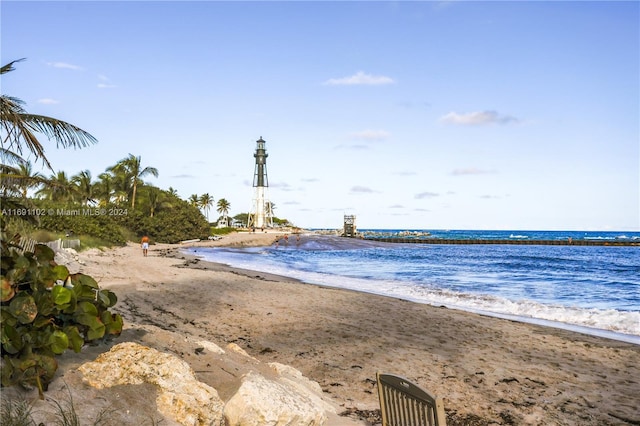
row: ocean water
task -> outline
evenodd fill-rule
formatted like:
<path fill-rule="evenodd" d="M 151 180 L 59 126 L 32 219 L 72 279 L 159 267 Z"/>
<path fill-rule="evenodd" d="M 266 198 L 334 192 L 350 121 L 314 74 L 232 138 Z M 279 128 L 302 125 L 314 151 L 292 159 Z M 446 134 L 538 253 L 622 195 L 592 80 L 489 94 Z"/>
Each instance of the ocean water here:
<path fill-rule="evenodd" d="M 401 244 L 377 242 L 373 240 L 348 238 L 311 233 L 301 235 L 299 242 L 292 234 L 286 243 L 282 238 L 277 246 L 244 248 L 229 247 L 199 248 L 184 250 L 205 260 L 248 269 L 292 277 L 305 282 L 390 296 L 427 304 L 567 329 L 640 344 L 640 247 L 620 246 L 478 245 Z M 360 230 L 366 236 L 411 236 L 424 239 L 429 232 L 430 237 L 460 239 L 537 239 L 548 240 L 565 239 L 640 240 L 640 233 L 603 232 L 493 231 L 440 231 Z"/>

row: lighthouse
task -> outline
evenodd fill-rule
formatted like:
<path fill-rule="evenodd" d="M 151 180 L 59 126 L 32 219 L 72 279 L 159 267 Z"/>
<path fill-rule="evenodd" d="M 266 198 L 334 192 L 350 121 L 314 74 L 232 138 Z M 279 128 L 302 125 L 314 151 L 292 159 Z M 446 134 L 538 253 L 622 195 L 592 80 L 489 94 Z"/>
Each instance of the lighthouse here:
<path fill-rule="evenodd" d="M 273 227 L 273 213 L 267 194 L 268 184 L 266 160 L 268 156 L 265 146 L 265 142 L 261 137 L 256 142 L 256 149 L 254 154 L 255 162 L 255 167 L 253 183 L 254 193 L 253 206 L 248 218 L 248 227 L 258 228 Z"/>

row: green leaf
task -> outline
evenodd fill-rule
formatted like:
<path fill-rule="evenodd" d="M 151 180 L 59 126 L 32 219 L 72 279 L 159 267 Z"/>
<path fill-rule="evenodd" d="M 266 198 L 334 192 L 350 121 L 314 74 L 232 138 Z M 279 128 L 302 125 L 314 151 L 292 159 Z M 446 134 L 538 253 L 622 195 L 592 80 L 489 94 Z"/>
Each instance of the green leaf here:
<path fill-rule="evenodd" d="M 15 354 L 19 353 L 22 349 L 24 345 L 20 334 L 15 327 L 8 324 L 4 324 L 2 328 L 1 341 L 3 350 L 10 354 Z"/>
<path fill-rule="evenodd" d="M 80 352 L 84 343 L 84 339 L 81 335 L 77 327 L 75 326 L 67 326 L 63 330 L 68 337 L 69 341 L 69 345 L 76 353 Z"/>
<path fill-rule="evenodd" d="M 68 269 L 66 266 L 62 265 L 56 265 L 53 269 L 54 279 L 57 280 L 64 280 L 68 277 L 69 273 Z"/>
<path fill-rule="evenodd" d="M 98 339 L 104 337 L 106 327 L 102 323 L 98 321 L 98 322 L 95 327 L 92 327 L 88 330 L 87 335 L 87 339 L 90 341 Z"/>
<path fill-rule="evenodd" d="M 52 293 L 48 291 L 40 291 L 32 293 L 34 298 L 35 299 L 39 314 L 41 316 L 49 317 L 54 314 L 55 307 L 52 296 Z"/>
<path fill-rule="evenodd" d="M 9 306 L 11 313 L 17 318 L 20 323 L 25 324 L 31 323 L 37 315 L 38 311 L 34 298 L 29 295 L 20 295 L 13 298 Z"/>
<path fill-rule="evenodd" d="M 50 335 L 49 342 L 51 350 L 56 354 L 60 354 L 64 353 L 69 346 L 69 340 L 67 335 L 63 331 L 57 330 Z"/>
<path fill-rule="evenodd" d="M 34 255 L 40 262 L 53 261 L 55 257 L 55 253 L 52 249 L 45 245 L 41 244 L 36 244 L 34 250 Z"/>
<path fill-rule="evenodd" d="M 89 287 L 97 290 L 99 287 L 98 283 L 90 276 L 84 274 L 78 273 L 76 274 L 72 274 L 71 276 L 72 282 L 74 286 L 79 285 L 87 286 Z"/>
<path fill-rule="evenodd" d="M 95 326 L 97 321 L 98 321 L 98 317 L 95 315 L 84 313 L 74 314 L 74 318 L 77 323 L 90 327 Z"/>
<path fill-rule="evenodd" d="M 56 305 L 66 305 L 71 301 L 73 293 L 70 289 L 64 288 L 66 287 L 56 285 L 52 289 L 51 293 L 53 301 Z"/>
<path fill-rule="evenodd" d="M 78 303 L 77 312 L 79 314 L 86 314 L 97 317 L 98 315 L 98 310 L 96 306 L 90 302 L 83 301 L 83 302 Z"/>
<path fill-rule="evenodd" d="M 123 327 L 123 321 L 122 317 L 118 314 L 112 314 L 106 310 L 102 315 L 102 321 L 105 325 L 106 329 L 104 334 L 114 335 L 116 336 L 121 334 Z"/>
<path fill-rule="evenodd" d="M 30 265 L 30 261 L 27 257 L 23 256 L 19 256 L 16 260 L 14 265 L 14 269 L 26 270 L 28 269 Z"/>
<path fill-rule="evenodd" d="M 38 316 L 33 323 L 34 328 L 40 328 L 45 327 L 51 324 L 52 324 L 53 319 L 47 316 Z"/>
<path fill-rule="evenodd" d="M 0 280 L 0 302 L 6 302 L 12 299 L 15 294 L 15 289 L 12 282 L 6 277 L 2 277 Z"/>

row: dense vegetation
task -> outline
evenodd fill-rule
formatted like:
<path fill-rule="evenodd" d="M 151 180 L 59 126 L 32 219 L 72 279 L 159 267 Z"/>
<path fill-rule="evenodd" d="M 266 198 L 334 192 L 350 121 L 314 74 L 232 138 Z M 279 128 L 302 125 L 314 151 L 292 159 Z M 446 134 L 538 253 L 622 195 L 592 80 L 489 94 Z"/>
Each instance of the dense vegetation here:
<path fill-rule="evenodd" d="M 41 176 L 24 176 L 23 172 L 32 167 L 23 157 L 24 150 L 51 169 L 36 134 L 40 133 L 54 139 L 61 146 L 83 147 L 96 141 L 94 137 L 78 127 L 54 118 L 26 113 L 20 99 L 2 95 L 0 99 L 0 157 L 2 161 L 0 167 L 2 212 L 0 216 L 0 249 L 1 253 L 0 300 L 0 335 L 2 362 L 0 377 L 2 387 L 18 384 L 37 386 L 41 398 L 57 369 L 55 357 L 69 349 L 79 352 L 84 344 L 120 334 L 124 325 L 121 316 L 108 312 L 117 302 L 116 294 L 100 288 L 94 279 L 84 274 L 70 274 L 68 269 L 54 261 L 55 253 L 46 245 L 37 245 L 29 251 L 15 231 L 21 223 L 37 224 L 39 216 L 26 196 L 28 186 L 45 183 Z M 0 75 L 12 71 L 15 61 L 1 67 Z M 55 185 L 45 185 L 52 193 L 65 188 Z"/>

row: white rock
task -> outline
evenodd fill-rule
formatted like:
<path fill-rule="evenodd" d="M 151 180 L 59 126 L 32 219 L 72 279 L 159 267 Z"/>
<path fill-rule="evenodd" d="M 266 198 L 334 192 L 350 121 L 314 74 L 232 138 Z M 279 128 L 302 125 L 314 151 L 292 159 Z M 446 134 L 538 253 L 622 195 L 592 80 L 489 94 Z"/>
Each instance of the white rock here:
<path fill-rule="evenodd" d="M 83 375 L 85 381 L 98 389 L 120 385 L 149 383 L 158 386 L 158 395 L 156 399 L 158 410 L 164 415 L 185 426 L 204 425 L 223 425 L 223 403 L 215 389 L 197 380 L 193 371 L 187 363 L 176 357 L 132 342 L 126 342 L 114 346 L 110 351 L 102 354 L 94 361 L 81 365 L 78 369 Z"/>
<path fill-rule="evenodd" d="M 320 404 L 307 393 L 300 393 L 298 389 L 285 381 L 271 381 L 254 372 L 250 372 L 242 378 L 241 385 L 237 392 L 225 405 L 224 414 L 229 426 L 310 426 L 323 425 L 327 420 L 324 404 Z"/>
<path fill-rule="evenodd" d="M 208 351 L 212 353 L 221 354 L 219 355 L 226 354 L 224 350 L 214 343 L 209 341 L 198 341 L 197 344 L 198 345 L 202 347 Z"/>

